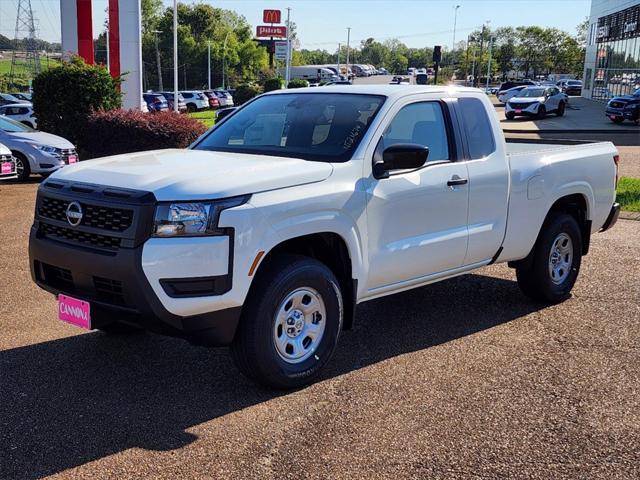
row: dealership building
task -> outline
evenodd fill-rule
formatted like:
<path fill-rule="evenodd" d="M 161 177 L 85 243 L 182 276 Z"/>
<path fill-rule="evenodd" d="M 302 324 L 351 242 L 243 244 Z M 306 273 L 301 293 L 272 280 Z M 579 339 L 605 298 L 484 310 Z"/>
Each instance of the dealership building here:
<path fill-rule="evenodd" d="M 586 51 L 583 88 L 582 93 L 584 97 L 603 101 L 614 96 L 628 94 L 640 87 L 640 0 L 592 0 L 589 22 Z"/>

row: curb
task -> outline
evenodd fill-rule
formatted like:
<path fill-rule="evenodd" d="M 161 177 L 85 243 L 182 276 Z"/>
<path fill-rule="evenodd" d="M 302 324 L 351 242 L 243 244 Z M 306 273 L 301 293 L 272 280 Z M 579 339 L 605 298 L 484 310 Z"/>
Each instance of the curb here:
<path fill-rule="evenodd" d="M 502 129 L 504 133 L 521 134 L 634 134 L 639 135 L 639 130 L 623 129 L 617 129 L 613 130 L 609 129 L 578 129 L 568 130 L 564 129 L 560 130 L 555 129 L 553 130 L 548 129 L 542 130 L 530 130 L 508 129 Z"/>
<path fill-rule="evenodd" d="M 619 219 L 640 221 L 640 212 L 621 211 L 619 217 Z"/>

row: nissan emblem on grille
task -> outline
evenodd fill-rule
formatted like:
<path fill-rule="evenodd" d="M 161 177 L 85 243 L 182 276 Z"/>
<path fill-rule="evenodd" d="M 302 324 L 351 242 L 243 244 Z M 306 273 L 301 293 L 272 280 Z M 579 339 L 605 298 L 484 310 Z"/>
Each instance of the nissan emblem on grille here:
<path fill-rule="evenodd" d="M 66 210 L 66 216 L 68 223 L 72 226 L 77 226 L 81 223 L 83 216 L 83 212 L 81 206 L 78 202 L 74 201 L 69 203 Z"/>

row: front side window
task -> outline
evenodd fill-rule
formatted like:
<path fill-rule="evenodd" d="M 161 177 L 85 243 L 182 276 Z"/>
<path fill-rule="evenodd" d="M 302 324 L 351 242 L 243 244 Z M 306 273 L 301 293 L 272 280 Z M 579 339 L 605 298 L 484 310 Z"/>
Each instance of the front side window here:
<path fill-rule="evenodd" d="M 446 124 L 441 104 L 437 102 L 421 102 L 411 104 L 404 107 L 398 112 L 383 134 L 381 141 L 383 150 L 395 144 L 404 144 L 411 143 L 423 145 L 429 148 L 428 161 L 450 160 L 450 156 Z"/>
<path fill-rule="evenodd" d="M 469 154 L 470 159 L 479 159 L 487 156 L 495 150 L 495 143 L 490 121 L 487 115 L 486 109 L 481 101 L 475 98 L 460 98 L 458 101 L 458 107 L 463 121 L 464 129 L 467 138 Z"/>
<path fill-rule="evenodd" d="M 212 130 L 194 149 L 291 157 L 314 161 L 341 162 L 349 160 L 365 134 L 383 103 L 386 97 L 377 95 L 308 93 L 288 93 L 262 96 L 247 105 Z"/>

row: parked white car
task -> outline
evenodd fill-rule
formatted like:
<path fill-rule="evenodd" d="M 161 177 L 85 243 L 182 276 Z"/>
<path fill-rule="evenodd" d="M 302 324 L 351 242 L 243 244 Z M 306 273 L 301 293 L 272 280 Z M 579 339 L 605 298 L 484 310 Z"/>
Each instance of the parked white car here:
<path fill-rule="evenodd" d="M 0 181 L 5 180 L 13 179 L 17 178 L 16 169 L 16 165 L 15 160 L 10 151 L 6 146 L 0 143 Z"/>
<path fill-rule="evenodd" d="M 64 138 L 51 134 L 35 130 L 21 123 L 0 115 L 0 142 L 10 149 L 15 159 L 18 179 L 22 181 L 27 180 L 31 173 L 39 174 L 45 176 L 69 164 L 77 163 L 79 159 L 73 144 Z"/>
<path fill-rule="evenodd" d="M 37 129 L 37 121 L 34 115 L 32 104 L 23 103 L 19 104 L 12 104 L 0 106 L 0 115 L 3 115 L 11 119 L 19 122 L 31 128 Z"/>
<path fill-rule="evenodd" d="M 180 93 L 184 99 L 188 111 L 193 112 L 209 108 L 209 100 L 207 96 L 201 91 L 181 91 Z"/>
<path fill-rule="evenodd" d="M 555 86 L 536 86 L 523 88 L 517 95 L 508 100 L 505 106 L 505 115 L 507 119 L 512 119 L 518 116 L 528 116 L 540 119 L 544 118 L 549 113 L 556 113 L 557 116 L 563 116 L 565 112 L 568 96 Z"/>
<path fill-rule="evenodd" d="M 519 94 L 526 86 L 516 86 L 505 91 L 499 92 L 497 96 L 499 101 L 504 104 L 512 98 Z"/>
<path fill-rule="evenodd" d="M 489 264 L 508 262 L 516 271 L 519 286 L 527 296 L 546 303 L 560 302 L 571 293 L 592 234 L 612 227 L 620 210 L 615 201 L 617 151 L 610 142 L 570 146 L 531 144 L 506 144 L 491 102 L 481 90 L 447 86 L 353 85 L 276 91 L 259 96 L 219 122 L 188 149 L 148 151 L 94 160 L 58 171 L 39 187 L 29 248 L 32 277 L 39 286 L 58 296 L 60 319 L 82 327 L 114 331 L 142 328 L 185 338 L 200 345 L 231 345 L 232 356 L 243 373 L 264 384 L 284 388 L 299 387 L 312 381 L 331 358 L 342 330 L 353 326 L 357 304 L 466 273 Z M 465 301 L 457 297 L 442 301 Z"/>

